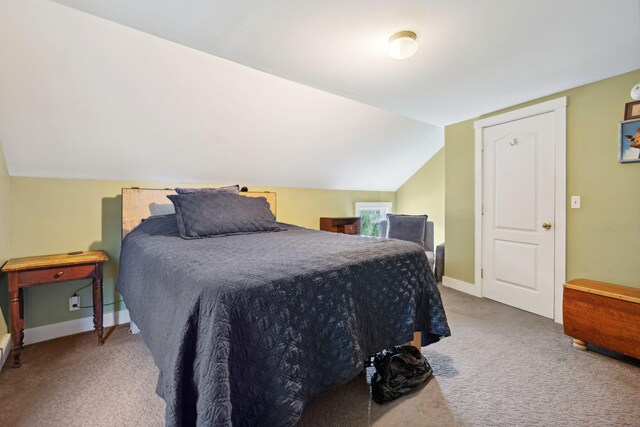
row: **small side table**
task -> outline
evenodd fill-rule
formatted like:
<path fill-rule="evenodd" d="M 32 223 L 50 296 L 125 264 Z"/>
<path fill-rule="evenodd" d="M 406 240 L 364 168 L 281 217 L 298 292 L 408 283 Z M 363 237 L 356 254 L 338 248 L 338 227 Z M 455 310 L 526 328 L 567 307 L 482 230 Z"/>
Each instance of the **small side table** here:
<path fill-rule="evenodd" d="M 9 285 L 8 287 L 11 317 L 11 331 L 13 344 L 12 348 L 14 368 L 18 368 L 21 364 L 20 357 L 23 346 L 24 334 L 24 312 L 23 289 L 32 286 L 83 279 L 92 279 L 93 291 L 93 297 L 94 327 L 98 336 L 98 345 L 103 345 L 103 263 L 109 259 L 106 253 L 102 251 L 86 251 L 52 255 L 11 259 L 3 265 L 2 272 L 8 273 Z"/>
<path fill-rule="evenodd" d="M 361 220 L 360 217 L 320 217 L 320 230 L 351 235 L 360 235 Z"/>

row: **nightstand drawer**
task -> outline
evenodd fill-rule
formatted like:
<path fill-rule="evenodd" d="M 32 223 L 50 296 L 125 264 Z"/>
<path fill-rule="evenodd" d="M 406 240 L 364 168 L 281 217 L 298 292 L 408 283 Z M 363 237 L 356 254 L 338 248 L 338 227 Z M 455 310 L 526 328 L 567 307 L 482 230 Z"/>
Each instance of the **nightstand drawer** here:
<path fill-rule="evenodd" d="M 26 271 L 19 272 L 19 285 L 22 286 L 69 281 L 94 277 L 96 272 L 96 264 L 87 264 L 89 265 L 84 265 L 65 267 L 60 267 Z"/>

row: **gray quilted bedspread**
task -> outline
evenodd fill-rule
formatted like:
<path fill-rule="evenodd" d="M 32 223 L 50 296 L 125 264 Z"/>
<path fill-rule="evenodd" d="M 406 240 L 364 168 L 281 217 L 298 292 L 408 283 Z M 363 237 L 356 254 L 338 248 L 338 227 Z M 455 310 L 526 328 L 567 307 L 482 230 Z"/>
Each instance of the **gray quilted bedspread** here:
<path fill-rule="evenodd" d="M 423 332 L 423 345 L 429 344 L 450 333 L 437 286 L 423 250 L 416 244 L 394 240 L 359 237 L 315 231 L 288 225 L 286 231 L 183 241 L 179 236 L 174 215 L 149 218 L 123 240 L 117 288 L 124 298 L 133 321 L 137 323 L 160 371 L 156 392 L 166 400 L 166 422 L 168 426 L 293 425 L 300 416 L 307 402 L 323 390 L 348 381 L 361 373 L 366 356 L 382 349 L 411 340 L 414 330 Z"/>

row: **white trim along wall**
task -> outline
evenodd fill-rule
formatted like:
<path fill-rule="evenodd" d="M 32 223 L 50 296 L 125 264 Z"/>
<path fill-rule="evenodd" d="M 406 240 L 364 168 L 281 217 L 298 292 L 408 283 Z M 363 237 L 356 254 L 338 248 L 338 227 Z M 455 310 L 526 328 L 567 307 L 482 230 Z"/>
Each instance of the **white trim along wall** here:
<path fill-rule="evenodd" d="M 475 286 L 472 284 L 464 281 L 449 277 L 443 275 L 442 281 L 442 285 L 477 297 L 482 297 L 479 286 Z"/>
<path fill-rule="evenodd" d="M 11 335 L 9 334 L 5 334 L 1 336 L 0 337 L 0 369 L 2 369 L 2 367 L 8 356 L 11 349 Z"/>
<path fill-rule="evenodd" d="M 482 297 L 482 280 L 481 276 L 482 256 L 482 179 L 483 175 L 482 164 L 482 142 L 483 128 L 542 114 L 553 112 L 555 119 L 556 144 L 555 157 L 555 214 L 554 224 L 555 232 L 554 293 L 554 320 L 562 324 L 562 299 L 563 285 L 566 279 L 566 206 L 567 202 L 566 189 L 566 117 L 567 97 L 562 97 L 553 100 L 479 120 L 474 122 L 475 136 L 475 280 L 474 293 L 468 292 Z"/>
<path fill-rule="evenodd" d="M 94 330 L 93 320 L 93 316 L 83 318 L 27 329 L 25 331 L 24 344 L 28 345 L 61 337 Z M 103 325 L 105 328 L 121 324 L 129 323 L 130 319 L 128 310 L 121 310 L 121 311 L 105 313 L 103 319 Z M 10 336 L 12 335 L 8 334 L 0 338 L 0 350 L 1 354 L 0 367 L 1 369 L 12 347 Z M 3 341 L 6 336 L 6 342 Z"/>

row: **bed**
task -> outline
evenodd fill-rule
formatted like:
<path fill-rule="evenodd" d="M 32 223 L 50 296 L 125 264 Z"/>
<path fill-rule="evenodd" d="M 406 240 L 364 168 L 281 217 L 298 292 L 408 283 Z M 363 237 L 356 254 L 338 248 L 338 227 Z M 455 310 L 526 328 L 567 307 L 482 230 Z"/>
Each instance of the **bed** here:
<path fill-rule="evenodd" d="M 168 426 L 199 425 L 294 425 L 307 403 L 321 391 L 349 381 L 360 373 L 368 356 L 390 346 L 411 341 L 415 330 L 422 332 L 422 345 L 428 345 L 450 334 L 438 289 L 424 252 L 418 245 L 402 241 L 341 235 L 282 224 L 286 231 L 190 240 L 180 238 L 174 215 L 157 207 L 166 204 L 167 190 L 123 189 L 123 239 L 117 288 L 127 304 L 131 318 L 138 326 L 159 370 L 157 392 L 166 402 L 166 422 Z M 275 215 L 275 193 L 253 194 L 248 196 L 269 198 Z"/>

